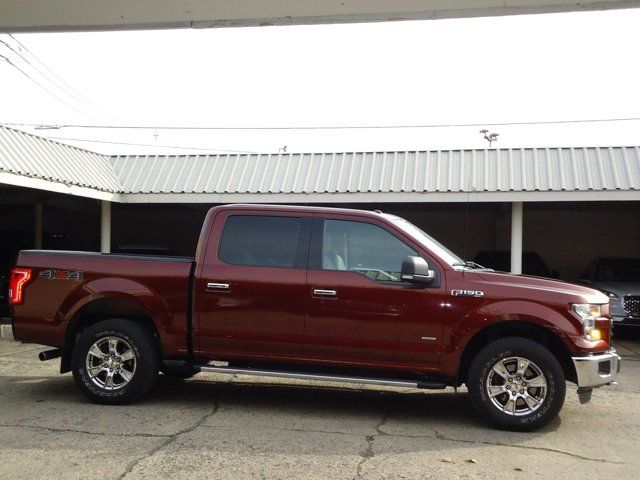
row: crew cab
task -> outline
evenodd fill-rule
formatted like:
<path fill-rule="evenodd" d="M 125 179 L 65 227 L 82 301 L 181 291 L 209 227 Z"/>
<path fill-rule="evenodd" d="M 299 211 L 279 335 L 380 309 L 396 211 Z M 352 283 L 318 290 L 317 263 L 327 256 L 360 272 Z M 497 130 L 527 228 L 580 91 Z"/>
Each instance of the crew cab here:
<path fill-rule="evenodd" d="M 433 389 L 466 385 L 473 405 L 480 416 L 499 428 L 530 431 L 544 426 L 558 414 L 564 402 L 567 381 L 575 383 L 582 402 L 590 399 L 592 389 L 615 382 L 621 360 L 612 347 L 608 296 L 591 288 L 548 279 L 499 273 L 461 259 L 423 231 L 399 217 L 374 211 L 288 206 L 227 205 L 212 208 L 206 216 L 194 258 L 55 251 L 20 251 L 9 281 L 15 339 L 56 347 L 40 354 L 42 360 L 61 357 L 61 373 L 71 371 L 79 388 L 92 402 L 124 405 L 149 392 L 159 373 L 184 378 L 203 372 L 286 377 Z"/>

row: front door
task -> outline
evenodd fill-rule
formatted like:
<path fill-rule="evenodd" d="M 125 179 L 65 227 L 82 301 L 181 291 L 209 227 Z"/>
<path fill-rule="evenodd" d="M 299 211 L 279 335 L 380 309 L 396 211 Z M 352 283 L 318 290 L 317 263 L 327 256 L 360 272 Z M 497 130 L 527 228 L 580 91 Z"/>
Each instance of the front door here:
<path fill-rule="evenodd" d="M 243 357 L 269 358 L 301 356 L 305 315 L 306 269 L 311 218 L 310 214 L 256 213 L 221 211 L 215 218 L 202 268 L 195 283 L 195 312 L 194 333 L 196 354 L 206 357 L 227 359 Z"/>
<path fill-rule="evenodd" d="M 307 292 L 309 302 L 305 331 L 305 356 L 330 360 L 336 363 L 366 366 L 434 366 L 439 360 L 442 331 L 442 306 L 444 292 L 441 272 L 437 270 L 437 279 L 431 287 L 417 288 L 401 281 L 400 272 L 403 259 L 410 255 L 421 255 L 408 239 L 401 239 L 399 232 L 393 232 L 383 223 L 348 220 L 343 217 L 314 219 Z M 436 268 L 429 259 L 431 268 Z"/>

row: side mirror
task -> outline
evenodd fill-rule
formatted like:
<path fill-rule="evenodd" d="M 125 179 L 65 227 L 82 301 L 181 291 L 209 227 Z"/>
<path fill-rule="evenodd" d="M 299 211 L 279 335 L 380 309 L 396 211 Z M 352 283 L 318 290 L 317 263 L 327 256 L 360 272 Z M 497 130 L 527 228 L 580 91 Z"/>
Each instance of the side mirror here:
<path fill-rule="evenodd" d="M 435 278 L 435 271 L 429 269 L 429 265 L 424 258 L 416 256 L 407 256 L 403 261 L 401 271 L 401 279 L 404 281 L 416 284 L 429 284 L 433 282 Z"/>

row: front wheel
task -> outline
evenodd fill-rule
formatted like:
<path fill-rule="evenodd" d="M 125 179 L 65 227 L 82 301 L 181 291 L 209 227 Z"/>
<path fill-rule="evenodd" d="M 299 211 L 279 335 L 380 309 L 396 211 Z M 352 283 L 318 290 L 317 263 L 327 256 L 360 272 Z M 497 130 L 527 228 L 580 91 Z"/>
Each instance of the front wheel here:
<path fill-rule="evenodd" d="M 480 415 L 498 428 L 520 431 L 532 431 L 543 427 L 556 417 L 564 402 L 566 387 L 564 374 L 560 365 L 551 352 L 541 345 L 528 339 L 517 337 L 510 337 L 495 341 L 484 347 L 472 361 L 468 372 L 467 385 L 473 407 Z"/>
<path fill-rule="evenodd" d="M 149 391 L 154 384 L 160 367 L 160 353 L 150 332 L 142 326 L 126 319 L 113 319 L 99 322 L 85 329 L 81 335 L 73 351 L 72 358 L 72 369 L 75 382 L 83 393 L 93 402 L 105 404 L 122 404 L 134 401 Z"/>

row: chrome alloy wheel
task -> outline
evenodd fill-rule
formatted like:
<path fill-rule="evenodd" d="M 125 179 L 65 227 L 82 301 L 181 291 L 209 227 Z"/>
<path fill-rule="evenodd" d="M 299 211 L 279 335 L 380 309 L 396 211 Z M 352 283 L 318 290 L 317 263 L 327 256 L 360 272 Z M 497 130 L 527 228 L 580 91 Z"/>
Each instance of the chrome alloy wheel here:
<path fill-rule="evenodd" d="M 486 379 L 486 391 L 494 406 L 501 411 L 509 415 L 520 416 L 528 415 L 540 408 L 543 404 L 547 394 L 547 382 L 542 370 L 533 362 L 523 357 L 509 357 L 496 362 Z"/>
<path fill-rule="evenodd" d="M 86 368 L 89 375 L 94 384 L 103 389 L 110 390 L 117 390 L 128 384 L 132 379 L 136 369 L 136 359 L 134 351 L 129 343 L 118 337 L 110 336 L 101 339 L 94 343 L 89 350 L 86 357 Z"/>

